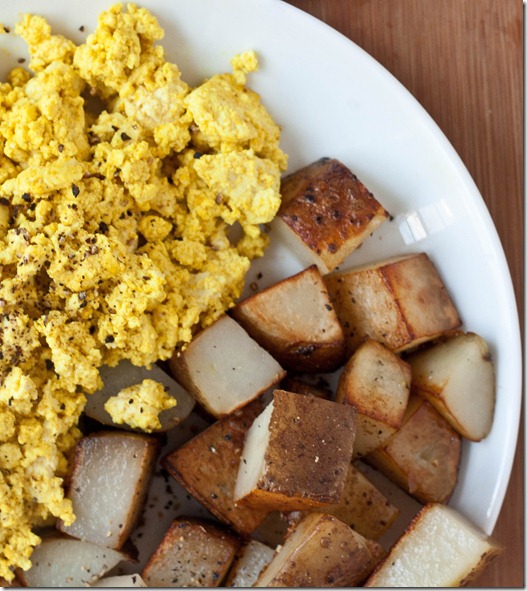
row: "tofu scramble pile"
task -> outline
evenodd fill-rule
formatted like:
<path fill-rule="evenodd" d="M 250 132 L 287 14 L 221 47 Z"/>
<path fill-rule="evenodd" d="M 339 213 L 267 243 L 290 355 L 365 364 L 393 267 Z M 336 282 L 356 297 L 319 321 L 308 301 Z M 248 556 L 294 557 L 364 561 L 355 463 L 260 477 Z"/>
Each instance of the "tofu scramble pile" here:
<path fill-rule="evenodd" d="M 30 55 L 29 70 L 14 68 L 0 88 L 0 309 L 1 313 L 0 394 L 0 577 L 12 581 L 14 568 L 29 569 L 32 549 L 40 540 L 34 529 L 61 519 L 69 525 L 74 519 L 70 502 L 64 498 L 63 484 L 68 472 L 68 455 L 81 435 L 78 424 L 87 396 L 102 387 L 98 369 L 104 364 L 114 366 L 123 358 L 143 367 L 170 357 L 174 350 L 190 340 L 197 327 L 209 325 L 239 297 L 251 259 L 263 255 L 268 239 L 261 225 L 272 220 L 280 204 L 279 181 L 288 159 L 279 147 L 280 130 L 261 103 L 258 95 L 245 87 L 246 74 L 258 68 L 257 58 L 251 50 L 232 59 L 233 73 L 213 76 L 195 89 L 184 82 L 176 65 L 167 62 L 161 44 L 163 32 L 153 14 L 134 5 L 116 5 L 100 15 L 97 29 L 78 47 L 69 39 L 53 34 L 44 17 L 26 14 L 13 31 L 27 42 Z M 230 231 L 235 224 L 241 228 L 240 238 L 233 240 Z M 115 413 L 119 416 L 119 400 L 114 401 Z"/>

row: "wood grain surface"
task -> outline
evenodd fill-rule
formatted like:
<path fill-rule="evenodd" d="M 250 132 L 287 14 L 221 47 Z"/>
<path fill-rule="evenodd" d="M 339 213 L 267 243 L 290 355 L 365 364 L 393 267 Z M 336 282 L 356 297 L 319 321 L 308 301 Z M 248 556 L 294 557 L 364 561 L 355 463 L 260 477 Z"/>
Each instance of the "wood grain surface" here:
<path fill-rule="evenodd" d="M 520 0 L 288 0 L 291 4 L 327 23 L 363 48 L 396 77 L 418 100 L 441 128 L 461 157 L 479 189 L 495 222 L 509 264 L 517 299 L 521 327 L 524 319 L 523 267 L 524 263 L 523 225 L 524 219 L 523 176 L 523 4 Z M 473 583 L 472 587 L 524 587 L 524 436 L 522 419 L 518 446 L 507 494 L 493 536 L 507 547 L 505 552 Z"/>

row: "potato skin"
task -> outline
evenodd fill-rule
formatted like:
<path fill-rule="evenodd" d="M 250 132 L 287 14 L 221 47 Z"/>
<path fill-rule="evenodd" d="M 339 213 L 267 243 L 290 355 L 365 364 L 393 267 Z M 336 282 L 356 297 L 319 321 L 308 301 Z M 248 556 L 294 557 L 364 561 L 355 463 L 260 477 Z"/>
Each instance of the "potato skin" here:
<path fill-rule="evenodd" d="M 332 270 L 373 231 L 377 227 L 388 218 L 389 214 L 357 177 L 342 163 L 336 159 L 325 157 L 283 178 L 281 187 L 282 203 L 278 215 L 305 244 L 314 253 L 318 256 L 326 267 L 325 272 Z"/>
<path fill-rule="evenodd" d="M 307 587 L 311 588 L 326 587 L 352 587 L 360 585 L 384 557 L 384 551 L 378 543 L 368 540 L 331 515 L 314 512 L 304 517 L 286 539 L 283 548 L 262 572 L 254 587 Z"/>
<path fill-rule="evenodd" d="M 338 502 L 343 491 L 348 468 L 350 463 L 355 432 L 355 412 L 350 406 L 340 405 L 334 402 L 276 389 L 274 396 L 275 409 L 269 426 L 270 435 L 269 444 L 265 457 L 266 469 L 258 484 L 259 494 L 264 496 L 267 491 L 277 498 L 283 495 L 276 503 L 286 508 L 290 498 L 293 497 L 293 509 L 299 509 L 305 496 L 305 508 Z"/>

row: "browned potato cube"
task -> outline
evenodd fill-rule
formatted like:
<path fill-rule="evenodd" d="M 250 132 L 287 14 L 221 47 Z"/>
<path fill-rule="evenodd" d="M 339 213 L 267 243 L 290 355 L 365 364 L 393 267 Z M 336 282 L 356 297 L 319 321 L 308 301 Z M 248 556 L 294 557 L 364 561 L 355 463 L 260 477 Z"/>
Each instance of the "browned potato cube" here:
<path fill-rule="evenodd" d="M 381 588 L 386 587 L 421 588 L 433 587 L 442 588 L 466 586 L 478 576 L 487 565 L 503 551 L 503 547 L 455 510 L 442 504 L 433 503 L 424 506 L 410 524 L 404 533 L 391 549 L 389 553 L 366 582 L 364 586 Z"/>
<path fill-rule="evenodd" d="M 263 571 L 254 586 L 259 587 L 352 587 L 360 585 L 372 571 L 384 555 L 382 548 L 375 542 L 366 539 L 351 528 L 331 515 L 313 512 L 305 516 L 287 538 L 283 546 Z"/>
<path fill-rule="evenodd" d="M 236 503 L 273 510 L 294 510 L 320 506 L 338 502 L 341 497 L 349 464 L 351 459 L 355 428 L 354 410 L 349 406 L 318 398 L 276 389 L 273 400 L 256 420 L 248 431 L 241 459 L 235 490 Z"/>
<path fill-rule="evenodd" d="M 368 266 L 332 273 L 324 277 L 328 289 L 345 334 L 347 350 L 349 355 L 360 345 L 364 338 L 369 337 L 382 343 L 395 352 L 400 352 L 437 337 L 459 327 L 461 323 L 460 317 L 434 264 L 425 252 L 398 257 Z"/>
<path fill-rule="evenodd" d="M 356 410 L 357 425 L 354 449 L 354 457 L 360 457 L 377 448 L 392 435 L 401 426 L 409 397 L 411 376 L 410 366 L 397 355 L 377 341 L 367 339 L 355 352 L 347 362 L 340 376 L 336 396 L 336 401 L 352 405 Z"/>
<path fill-rule="evenodd" d="M 432 502 L 446 503 L 450 497 L 457 482 L 461 452 L 461 437 L 437 411 L 426 401 L 418 396 L 411 396 L 408 405 L 403 425 L 392 437 L 380 447 L 373 451 L 364 458 L 367 462 L 387 476 L 407 492 L 423 503 Z"/>
<path fill-rule="evenodd" d="M 253 421 L 263 409 L 263 403 L 257 400 L 232 414 L 216 422 L 161 460 L 163 467 L 174 477 L 199 501 L 216 517 L 242 534 L 249 534 L 267 517 L 268 511 L 241 506 L 235 506 L 233 496 L 239 464 L 246 433 Z"/>
<path fill-rule="evenodd" d="M 321 274 L 315 264 L 273 285 L 243 300 L 229 312 L 260 345 L 266 349 L 287 370 L 309 373 L 333 371 L 343 364 L 345 352 L 344 335 L 338 319 L 330 300 Z"/>
<path fill-rule="evenodd" d="M 237 537 L 225 530 L 203 520 L 179 518 L 173 522 L 160 544 L 148 561 L 142 572 L 142 578 L 148 587 L 216 587 L 221 585 L 233 561 L 241 542 Z"/>
<path fill-rule="evenodd" d="M 381 491 L 356 467 L 352 464 L 349 468 L 343 493 L 341 500 L 336 505 L 329 505 L 323 508 L 324 513 L 330 514 L 351 527 L 359 534 L 371 540 L 379 540 L 387 531 L 399 516 L 399 509 L 391 503 Z M 294 525 L 304 516 L 304 512 L 293 512 L 288 515 L 290 524 Z"/>
<path fill-rule="evenodd" d="M 445 339 L 431 347 L 413 354 L 408 359 L 413 370 L 412 390 L 426 399 L 433 405 L 461 436 L 473 441 L 479 441 L 487 436 L 492 426 L 495 406 L 496 384 L 494 368 L 489 348 L 484 339 L 475 333 L 463 333 Z"/>
<path fill-rule="evenodd" d="M 333 270 L 354 250 L 383 222 L 389 217 L 388 213 L 370 192 L 344 164 L 335 159 L 323 158 L 285 177 L 281 185 L 282 203 L 278 214 L 273 223 L 277 232 L 307 264 L 315 263 L 323 274 Z"/>
<path fill-rule="evenodd" d="M 71 501 L 76 518 L 72 525 L 67 526 L 62 522 L 58 522 L 58 528 L 71 536 L 103 546 L 118 549 L 122 548 L 132 530 L 136 525 L 142 511 L 160 447 L 159 440 L 149 436 L 121 431 L 100 431 L 87 436 L 80 440 L 75 449 L 72 472 L 67 495 Z"/>
<path fill-rule="evenodd" d="M 195 396 L 198 402 L 214 417 L 220 418 L 229 414 L 253 400 L 269 388 L 278 383 L 287 374 L 276 360 L 252 338 L 248 334 L 237 322 L 227 315 L 223 315 L 214 323 L 198 333 L 184 351 L 176 352 L 169 363 L 176 380 Z"/>

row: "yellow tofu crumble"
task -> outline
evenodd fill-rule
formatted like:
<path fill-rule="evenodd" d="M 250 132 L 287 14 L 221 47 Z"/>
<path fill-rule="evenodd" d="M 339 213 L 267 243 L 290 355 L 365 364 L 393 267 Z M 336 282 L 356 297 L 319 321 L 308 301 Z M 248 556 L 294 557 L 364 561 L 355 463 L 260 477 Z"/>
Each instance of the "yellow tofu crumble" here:
<path fill-rule="evenodd" d="M 14 31 L 29 44 L 29 70 L 15 68 L 0 86 L 0 523 L 0 579 L 13 580 L 15 568 L 28 569 L 33 548 L 39 543 L 38 527 L 59 518 L 69 525 L 74 519 L 71 503 L 63 494 L 70 452 L 81 436 L 78 424 L 87 396 L 103 387 L 98 368 L 127 359 L 143 367 L 169 358 L 177 347 L 184 347 L 199 327 L 208 326 L 240 296 L 251 259 L 262 255 L 269 241 L 262 225 L 272 220 L 280 205 L 280 177 L 288 162 L 279 146 L 280 130 L 263 105 L 258 95 L 246 87 L 246 75 L 258 69 L 258 58 L 252 50 L 232 58 L 233 73 L 217 74 L 193 89 L 182 80 L 178 67 L 167 61 L 160 41 L 164 33 L 153 13 L 132 4 L 117 4 L 101 14 L 96 29 L 81 46 L 51 31 L 50 25 L 39 15 L 24 15 Z M 106 405 L 114 420 L 148 431 L 156 427 L 159 413 L 173 403 L 160 384 L 144 382 L 118 394 Z M 234 224 L 241 226 L 241 238 L 234 242 L 229 233 Z"/>
<path fill-rule="evenodd" d="M 135 429 L 139 429 L 144 432 L 150 433 L 161 428 L 161 423 L 158 415 L 163 411 L 175 407 L 177 403 L 176 399 L 169 395 L 164 385 L 151 379 L 145 379 L 139 384 L 133 385 L 123 389 L 116 395 L 109 398 L 104 407 L 116 424 L 125 424 Z"/>

